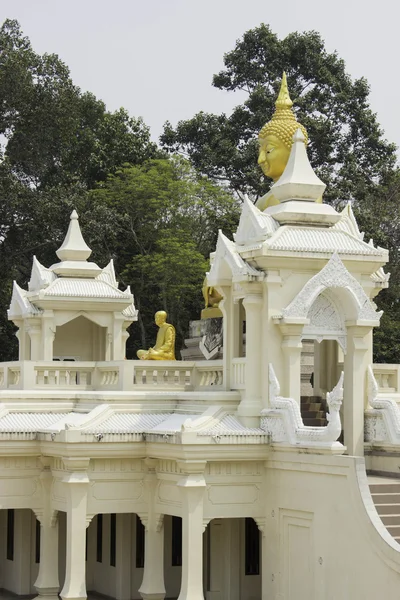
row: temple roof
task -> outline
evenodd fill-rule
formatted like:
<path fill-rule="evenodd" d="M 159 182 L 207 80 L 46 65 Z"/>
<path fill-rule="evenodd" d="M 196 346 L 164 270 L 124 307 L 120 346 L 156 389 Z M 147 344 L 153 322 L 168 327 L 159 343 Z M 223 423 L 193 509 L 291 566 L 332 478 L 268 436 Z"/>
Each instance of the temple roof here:
<path fill-rule="evenodd" d="M 40 315 L 45 308 L 56 309 L 67 304 L 75 309 L 79 308 L 79 302 L 84 310 L 88 302 L 95 301 L 97 307 L 100 301 L 104 301 L 102 310 L 121 311 L 125 318 L 132 321 L 137 319 L 137 311 L 134 305 L 134 300 L 129 287 L 124 291 L 119 290 L 112 259 L 104 269 L 93 263 L 88 263 L 86 259 L 90 256 L 91 251 L 84 240 L 79 225 L 77 212 L 73 211 L 71 215 L 69 227 L 64 241 L 57 253 L 62 260 L 49 268 L 44 267 L 34 256 L 28 290 L 23 289 L 14 281 L 12 300 L 8 313 L 9 319 Z"/>
<path fill-rule="evenodd" d="M 291 251 L 291 252 L 330 253 L 338 252 L 344 254 L 381 257 L 382 256 L 387 256 L 387 251 L 370 245 L 355 237 L 343 229 L 325 228 L 315 228 L 295 226 L 281 226 L 263 245 L 270 250 Z"/>
<path fill-rule="evenodd" d="M 167 435 L 171 443 L 195 443 L 199 437 L 205 442 L 207 437 L 225 443 L 233 443 L 246 435 L 254 439 L 255 443 L 268 442 L 264 429 L 246 427 L 234 416 L 215 406 L 210 407 L 203 413 L 192 414 L 175 412 L 145 413 L 117 411 L 107 405 L 100 405 L 88 413 L 68 412 L 17 412 L 9 411 L 3 407 L 0 411 L 0 438 L 5 435 L 14 437 L 20 435 L 28 436 L 32 440 L 37 439 L 37 435 L 57 435 L 63 432 L 73 432 L 87 441 L 97 442 L 100 438 L 106 441 L 142 441 L 148 436 L 152 436 L 152 441 L 164 442 Z"/>

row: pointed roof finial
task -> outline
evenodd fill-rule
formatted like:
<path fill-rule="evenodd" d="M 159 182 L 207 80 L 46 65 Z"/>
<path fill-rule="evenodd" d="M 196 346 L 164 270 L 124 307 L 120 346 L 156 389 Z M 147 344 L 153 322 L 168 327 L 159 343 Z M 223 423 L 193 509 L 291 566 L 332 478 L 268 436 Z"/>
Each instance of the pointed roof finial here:
<path fill-rule="evenodd" d="M 63 243 L 56 253 L 58 257 L 61 261 L 86 261 L 91 254 L 91 250 L 84 241 L 79 224 L 77 211 L 75 209 L 71 214 L 69 227 Z"/>
<path fill-rule="evenodd" d="M 275 103 L 276 109 L 279 110 L 285 109 L 289 109 L 294 105 L 290 97 L 287 84 L 287 78 L 285 70 L 283 73 L 280 90 L 278 97 Z"/>
<path fill-rule="evenodd" d="M 259 138 L 264 139 L 268 136 L 272 135 L 277 137 L 287 148 L 291 148 L 293 140 L 293 136 L 299 127 L 304 135 L 304 143 L 308 144 L 308 135 L 304 126 L 298 122 L 292 108 L 293 104 L 288 91 L 286 72 L 283 73 L 280 90 L 278 97 L 275 103 L 276 108 L 271 120 L 264 125 L 259 134 Z"/>

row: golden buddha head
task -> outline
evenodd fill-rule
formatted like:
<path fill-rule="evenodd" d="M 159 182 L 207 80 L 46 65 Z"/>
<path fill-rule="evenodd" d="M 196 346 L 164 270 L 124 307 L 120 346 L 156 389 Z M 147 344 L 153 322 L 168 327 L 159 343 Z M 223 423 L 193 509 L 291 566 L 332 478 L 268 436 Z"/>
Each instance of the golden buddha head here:
<path fill-rule="evenodd" d="M 162 311 L 157 311 L 155 314 L 155 321 L 156 325 L 160 327 L 161 326 L 165 323 L 167 318 L 167 314 L 166 312 L 161 310 Z"/>
<path fill-rule="evenodd" d="M 295 133 L 299 127 L 305 136 L 305 144 L 309 143 L 306 129 L 297 121 L 292 109 L 293 103 L 290 98 L 287 85 L 286 73 L 283 73 L 282 81 L 280 91 L 275 104 L 276 108 L 275 112 L 271 120 L 264 125 L 259 134 L 259 152 L 258 163 L 266 176 L 276 181 L 280 178 L 287 164 L 291 150 L 294 132 Z"/>

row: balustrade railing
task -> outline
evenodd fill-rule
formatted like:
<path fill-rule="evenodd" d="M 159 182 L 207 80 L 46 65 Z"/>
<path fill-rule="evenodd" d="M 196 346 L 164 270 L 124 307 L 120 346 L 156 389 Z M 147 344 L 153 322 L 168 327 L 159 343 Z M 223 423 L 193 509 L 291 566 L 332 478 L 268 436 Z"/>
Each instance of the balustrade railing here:
<path fill-rule="evenodd" d="M 246 357 L 240 358 L 234 358 L 232 361 L 232 375 L 231 388 L 234 390 L 238 390 L 245 389 L 246 364 Z"/>
<path fill-rule="evenodd" d="M 396 364 L 373 364 L 373 373 L 378 385 L 380 393 L 400 393 L 400 365 Z"/>
<path fill-rule="evenodd" d="M 161 390 L 214 390 L 223 389 L 223 370 L 222 361 L 200 361 L 196 362 L 182 361 L 125 361 L 92 362 L 54 361 L 23 361 L 4 363 L 0 363 L 0 389 L 43 390 L 60 390 L 71 389 L 112 391 L 117 390 L 154 389 Z"/>

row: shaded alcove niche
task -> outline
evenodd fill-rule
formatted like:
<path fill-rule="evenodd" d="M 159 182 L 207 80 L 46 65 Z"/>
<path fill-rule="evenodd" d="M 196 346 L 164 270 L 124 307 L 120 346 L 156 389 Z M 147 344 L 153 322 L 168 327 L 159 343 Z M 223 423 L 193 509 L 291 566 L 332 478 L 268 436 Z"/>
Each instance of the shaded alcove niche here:
<path fill-rule="evenodd" d="M 67 358 L 82 361 L 102 361 L 106 360 L 106 336 L 107 328 L 99 325 L 82 315 L 56 328 L 53 349 L 53 355 L 55 359 L 63 359 Z"/>

